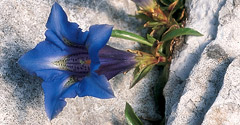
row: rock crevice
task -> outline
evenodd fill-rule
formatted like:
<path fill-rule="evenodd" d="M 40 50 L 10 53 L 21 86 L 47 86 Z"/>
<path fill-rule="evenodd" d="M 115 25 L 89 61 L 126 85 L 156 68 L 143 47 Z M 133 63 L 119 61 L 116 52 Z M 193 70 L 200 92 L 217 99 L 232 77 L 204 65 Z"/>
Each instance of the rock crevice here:
<path fill-rule="evenodd" d="M 230 64 L 239 54 L 240 45 L 238 32 L 240 32 L 239 17 L 237 14 L 240 10 L 239 4 L 236 4 L 237 0 L 228 1 L 224 0 L 214 0 L 212 1 L 200 0 L 187 1 L 190 12 L 189 19 L 187 26 L 196 29 L 205 35 L 202 37 L 188 37 L 186 41 L 186 47 L 182 50 L 177 58 L 173 61 L 171 69 L 170 78 L 165 89 L 166 103 L 166 110 L 167 124 L 194 124 L 209 123 L 204 119 L 208 118 L 209 111 L 211 111 L 218 99 L 224 86 L 229 83 L 225 82 L 226 72 Z M 175 81 L 180 77 L 183 82 L 177 82 Z M 239 100 L 231 100 L 233 104 Z M 177 85 L 182 88 L 172 87 Z M 231 107 L 227 106 L 226 110 Z M 189 71 L 189 77 L 187 74 Z"/>

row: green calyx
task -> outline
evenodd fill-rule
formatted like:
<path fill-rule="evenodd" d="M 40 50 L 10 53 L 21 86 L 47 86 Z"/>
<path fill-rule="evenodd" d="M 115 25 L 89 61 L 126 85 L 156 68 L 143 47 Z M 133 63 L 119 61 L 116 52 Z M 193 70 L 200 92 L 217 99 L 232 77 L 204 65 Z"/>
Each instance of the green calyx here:
<path fill-rule="evenodd" d="M 135 67 L 136 67 L 134 71 L 134 78 L 132 83 L 130 84 L 130 88 L 131 88 L 139 81 L 145 76 L 146 76 L 149 71 L 151 71 L 154 66 L 158 64 L 165 64 L 167 61 L 166 57 L 162 56 L 154 56 L 154 55 L 143 52 L 136 50 L 128 50 L 129 52 L 134 53 L 136 54 L 135 61 L 136 59 L 137 63 Z"/>

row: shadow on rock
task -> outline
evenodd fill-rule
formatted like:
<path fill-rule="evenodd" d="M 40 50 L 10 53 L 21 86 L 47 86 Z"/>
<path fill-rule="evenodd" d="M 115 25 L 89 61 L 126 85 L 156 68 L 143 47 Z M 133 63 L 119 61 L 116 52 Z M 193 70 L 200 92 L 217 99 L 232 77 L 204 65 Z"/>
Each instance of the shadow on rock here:
<path fill-rule="evenodd" d="M 102 12 L 106 13 L 106 14 L 110 20 L 112 20 L 117 23 L 125 26 L 131 29 L 131 31 L 135 31 L 136 29 L 136 27 L 140 26 L 140 22 L 134 17 L 130 17 L 128 13 L 125 12 L 127 11 L 120 9 L 118 9 L 112 5 L 110 3 L 108 0 L 80 0 L 72 2 L 71 0 L 65 0 L 64 3 L 67 4 L 74 4 L 74 6 L 85 7 L 89 8 L 97 12 Z M 124 2 L 129 2 L 127 1 L 121 1 Z M 127 3 L 126 4 L 127 6 Z"/>
<path fill-rule="evenodd" d="M 207 112 L 213 104 L 214 103 L 223 84 L 224 78 L 224 76 L 226 72 L 227 68 L 230 64 L 232 60 L 233 59 L 226 59 L 223 61 L 214 69 L 213 70 L 209 80 L 208 81 L 208 85 L 206 91 L 202 97 L 202 99 L 201 103 L 196 106 L 196 110 L 197 109 L 194 114 L 194 115 L 190 121 L 191 121 L 195 122 L 192 124 L 200 124 L 202 123 Z M 198 118 L 196 119 L 194 121 L 194 118 Z"/>
<path fill-rule="evenodd" d="M 3 31 L 5 35 L 4 35 L 6 39 L 2 39 L 4 44 L 2 47 L 1 52 L 2 56 L 0 60 L 0 62 L 2 65 L 0 70 L 5 84 L 9 84 L 13 90 L 12 96 L 9 101 L 15 101 L 16 108 L 15 108 L 17 111 L 19 116 L 17 118 L 19 123 L 24 123 L 25 115 L 26 117 L 27 113 L 26 109 L 33 106 L 33 110 L 36 106 L 41 108 L 44 104 L 43 103 L 43 94 L 41 86 L 41 79 L 38 78 L 30 75 L 26 72 L 21 69 L 18 65 L 17 62 L 20 57 L 29 50 L 32 49 L 27 46 L 28 42 L 21 39 L 19 35 L 17 35 L 17 31 L 15 30 L 13 26 L 5 24 L 7 25 L 0 30 Z"/>

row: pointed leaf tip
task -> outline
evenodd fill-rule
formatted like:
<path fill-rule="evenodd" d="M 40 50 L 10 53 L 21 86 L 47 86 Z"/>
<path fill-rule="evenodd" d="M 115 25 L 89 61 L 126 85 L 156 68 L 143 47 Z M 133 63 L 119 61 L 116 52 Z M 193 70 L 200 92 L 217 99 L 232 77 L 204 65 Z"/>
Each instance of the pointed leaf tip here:
<path fill-rule="evenodd" d="M 147 34 L 147 39 L 150 43 L 154 44 L 153 43 L 157 40 L 149 34 Z"/>
<path fill-rule="evenodd" d="M 135 70 L 134 71 L 134 79 L 132 83 L 130 85 L 130 89 L 134 86 L 135 86 L 137 82 L 139 82 L 142 78 L 146 76 L 148 72 L 152 71 L 151 70 L 154 66 L 155 65 L 151 65 L 147 66 L 141 69 L 138 67 L 137 66 Z"/>
<path fill-rule="evenodd" d="M 133 110 L 131 106 L 126 102 L 125 111 L 125 116 L 127 120 L 127 123 L 130 125 L 143 125 L 143 123 L 141 121 L 136 115 Z"/>

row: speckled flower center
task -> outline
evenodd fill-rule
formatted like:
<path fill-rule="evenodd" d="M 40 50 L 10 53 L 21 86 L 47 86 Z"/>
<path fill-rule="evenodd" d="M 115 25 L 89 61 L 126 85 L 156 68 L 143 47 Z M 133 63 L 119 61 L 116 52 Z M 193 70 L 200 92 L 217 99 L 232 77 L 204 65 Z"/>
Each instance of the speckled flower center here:
<path fill-rule="evenodd" d="M 89 58 L 88 53 L 79 53 L 75 54 L 67 56 L 66 60 L 66 64 L 67 70 L 78 74 L 87 74 L 90 70 L 90 66 L 88 62 L 89 62 Z"/>
<path fill-rule="evenodd" d="M 59 69 L 71 72 L 72 75 L 71 76 L 68 82 L 71 82 L 64 85 L 69 84 L 71 84 L 75 82 L 80 81 L 90 72 L 90 58 L 87 51 L 86 47 L 82 46 L 78 46 L 77 48 L 81 50 L 79 53 L 74 54 L 66 56 L 61 59 L 52 63 L 57 66 L 58 66 Z"/>

